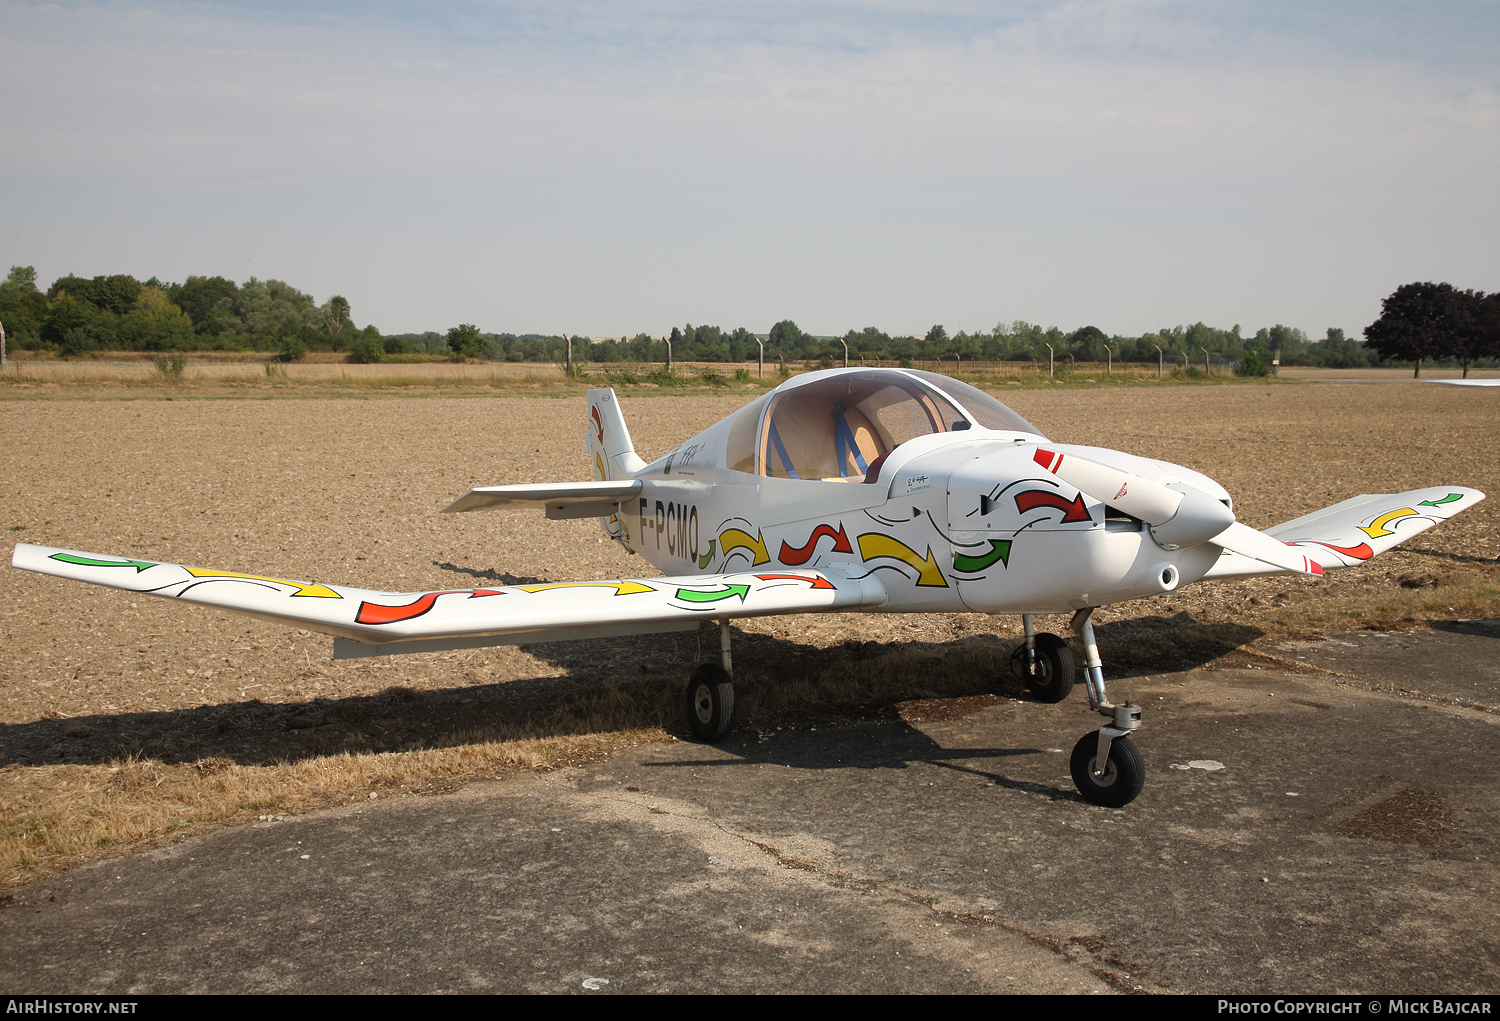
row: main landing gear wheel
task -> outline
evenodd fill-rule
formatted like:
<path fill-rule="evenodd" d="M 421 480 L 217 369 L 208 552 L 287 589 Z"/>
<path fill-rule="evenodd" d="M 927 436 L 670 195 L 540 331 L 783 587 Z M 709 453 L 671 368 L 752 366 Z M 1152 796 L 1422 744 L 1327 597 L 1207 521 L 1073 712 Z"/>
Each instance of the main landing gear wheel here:
<path fill-rule="evenodd" d="M 697 667 L 689 679 L 687 690 L 686 708 L 689 725 L 695 735 L 704 742 L 716 743 L 727 737 L 733 728 L 735 719 L 734 685 L 728 672 L 720 664 L 705 662 Z"/>
<path fill-rule="evenodd" d="M 1035 663 L 1028 663 L 1026 646 L 1020 646 L 1011 657 L 1011 666 L 1014 674 L 1040 702 L 1057 703 L 1065 700 L 1073 688 L 1076 672 L 1076 663 L 1073 653 L 1064 640 L 1057 635 L 1046 633 L 1035 636 Z"/>
<path fill-rule="evenodd" d="M 1087 801 L 1100 806 L 1118 808 L 1128 804 L 1138 796 L 1143 787 L 1145 775 L 1144 764 L 1139 752 L 1129 736 L 1115 737 L 1110 745 L 1107 763 L 1102 771 L 1097 770 L 1099 730 L 1083 736 L 1072 751 L 1070 764 L 1072 777 L 1079 792 Z"/>

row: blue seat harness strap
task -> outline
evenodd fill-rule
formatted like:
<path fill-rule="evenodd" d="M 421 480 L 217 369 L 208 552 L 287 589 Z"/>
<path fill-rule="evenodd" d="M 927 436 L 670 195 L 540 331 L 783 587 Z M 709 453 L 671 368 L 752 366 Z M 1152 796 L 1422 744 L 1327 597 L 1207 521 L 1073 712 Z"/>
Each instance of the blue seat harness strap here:
<path fill-rule="evenodd" d="M 769 426 L 769 437 L 786 471 L 789 478 L 797 479 L 799 477 L 791 462 L 781 439 L 774 420 Z"/>
<path fill-rule="evenodd" d="M 850 473 L 847 469 L 848 454 L 852 453 L 861 476 L 869 470 L 867 464 L 856 442 L 843 410 L 838 408 L 835 412 L 836 436 L 836 452 L 841 477 L 849 477 Z"/>

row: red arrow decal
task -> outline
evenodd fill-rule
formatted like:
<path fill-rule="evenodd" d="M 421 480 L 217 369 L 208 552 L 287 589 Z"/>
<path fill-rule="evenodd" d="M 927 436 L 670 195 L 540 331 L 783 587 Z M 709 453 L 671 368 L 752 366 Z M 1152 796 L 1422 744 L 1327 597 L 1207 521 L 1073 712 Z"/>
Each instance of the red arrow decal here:
<path fill-rule="evenodd" d="M 1015 496 L 1016 505 L 1019 512 L 1024 513 L 1039 507 L 1054 507 L 1064 511 L 1061 523 L 1091 521 L 1091 516 L 1086 508 L 1081 492 L 1071 502 L 1054 492 L 1039 490 L 1023 491 Z"/>
<path fill-rule="evenodd" d="M 812 582 L 811 589 L 835 589 L 834 585 L 825 578 L 818 576 L 811 577 L 791 574 L 760 574 L 754 576 L 761 580 L 788 579 Z"/>
<path fill-rule="evenodd" d="M 1356 547 L 1348 548 L 1314 540 L 1306 540 L 1326 547 L 1336 552 L 1358 560 L 1370 560 L 1374 555 L 1374 550 L 1366 543 L 1362 543 Z M 1295 543 L 1287 543 L 1287 545 L 1295 545 Z"/>
<path fill-rule="evenodd" d="M 503 592 L 492 590 L 453 590 L 441 592 L 432 592 L 424 594 L 410 604 L 394 606 L 363 601 L 360 606 L 355 619 L 357 623 L 379 625 L 413 619 L 430 611 L 440 596 L 450 594 L 468 594 L 470 598 L 503 595 Z"/>
<path fill-rule="evenodd" d="M 807 562 L 813 555 L 818 540 L 825 536 L 836 539 L 830 550 L 834 552 L 853 553 L 852 547 L 842 524 L 836 530 L 828 524 L 821 524 L 814 529 L 809 539 L 802 547 L 794 548 L 784 541 L 781 545 L 778 560 L 791 566 L 798 566 Z"/>
<path fill-rule="evenodd" d="M 596 406 L 591 409 L 593 419 L 595 422 L 598 434 L 598 439 L 601 445 L 603 444 L 602 425 L 599 413 Z"/>

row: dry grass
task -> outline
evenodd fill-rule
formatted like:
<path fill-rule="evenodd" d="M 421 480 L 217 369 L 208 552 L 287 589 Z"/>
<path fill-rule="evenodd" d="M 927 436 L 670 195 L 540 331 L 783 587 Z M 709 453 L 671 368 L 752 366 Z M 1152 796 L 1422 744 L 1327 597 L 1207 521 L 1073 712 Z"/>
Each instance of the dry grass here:
<path fill-rule="evenodd" d="M 15 884 L 79 863 L 231 824 L 378 797 L 420 794 L 519 769 L 550 769 L 681 732 L 680 685 L 694 662 L 713 652 L 714 636 L 693 634 L 330 663 L 326 639 L 280 627 L 13 571 L 0 571 L 0 883 Z M 509 575 L 559 580 L 651 574 L 648 566 L 601 539 L 592 522 L 552 522 L 523 512 L 451 517 L 433 513 L 472 484 L 583 478 L 581 401 L 532 401 L 494 393 L 485 400 L 0 401 L 1 525 L 13 539 L 398 590 L 450 588 Z M 1312 579 L 1270 577 L 1193 585 L 1174 596 L 1099 611 L 1108 676 L 1202 665 L 1261 638 L 1365 627 L 1423 628 L 1429 620 L 1500 616 L 1500 463 L 1489 453 L 1497 392 L 1417 385 L 1337 386 L 1250 384 L 1244 386 L 1004 388 L 1009 403 L 1060 442 L 1098 443 L 1199 467 L 1229 487 L 1241 519 L 1261 528 L 1361 492 L 1389 492 L 1446 482 L 1489 491 L 1488 502 L 1368 565 Z M 735 640 L 743 725 L 753 730 L 822 714 L 885 712 L 897 702 L 1014 693 L 1003 666 L 1019 634 L 1017 622 L 966 615 L 821 615 L 744 621 Z M 748 395 L 730 392 L 672 398 L 629 396 L 621 402 L 643 456 L 653 457 L 739 407 Z"/>
<path fill-rule="evenodd" d="M 339 353 L 316 353 L 289 365 L 270 362 L 265 354 L 249 352 L 192 353 L 180 378 L 168 377 L 154 367 L 150 355 L 117 353 L 74 360 L 39 357 L 12 359 L 0 383 L 0 399 L 175 399 L 246 397 L 306 398 L 311 397 L 393 395 L 492 396 L 498 392 L 572 396 L 591 386 L 612 386 L 624 393 L 700 393 L 718 391 L 754 394 L 781 381 L 773 365 L 759 378 L 753 364 L 676 363 L 672 377 L 663 377 L 659 364 L 581 364 L 571 378 L 561 366 L 547 363 L 454 362 L 443 359 L 351 365 Z M 1302 379 L 1406 379 L 1407 370 L 1321 370 L 1288 368 L 1280 380 L 1246 380 L 1218 372 L 1209 380 L 1157 376 L 1155 365 L 1117 365 L 1111 374 L 1101 364 L 1087 363 L 1060 369 L 1049 378 L 1045 364 L 922 362 L 916 367 L 947 373 L 1004 392 L 1063 389 L 1286 385 Z M 1426 378 L 1457 378 L 1459 370 L 1428 370 Z M 1500 375 L 1497 370 L 1474 370 L 1475 378 Z M 735 379 L 735 369 L 746 369 L 749 379 Z M 806 370 L 799 362 L 787 367 L 795 374 Z"/>

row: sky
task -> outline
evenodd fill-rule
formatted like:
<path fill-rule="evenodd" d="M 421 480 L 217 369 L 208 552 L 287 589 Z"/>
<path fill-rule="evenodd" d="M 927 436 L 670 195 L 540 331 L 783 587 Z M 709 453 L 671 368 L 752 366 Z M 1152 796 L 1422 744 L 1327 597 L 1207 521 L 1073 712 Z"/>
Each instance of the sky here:
<path fill-rule="evenodd" d="M 892 334 L 986 329 L 1014 320 L 1131 335 L 1181 323 L 1363 330 L 1396 286 L 1421 279 L 1500 291 L 1500 1 L 1231 2 L 697 2 L 29 3 L 0 4 L 0 262 L 35 266 L 42 285 L 65 273 L 282 278 L 315 297 L 346 296 L 357 320 L 396 334 L 473 323 L 488 331 L 621 335 L 692 323 L 764 331 L 783 318 L 819 335 L 876 326 Z"/>

